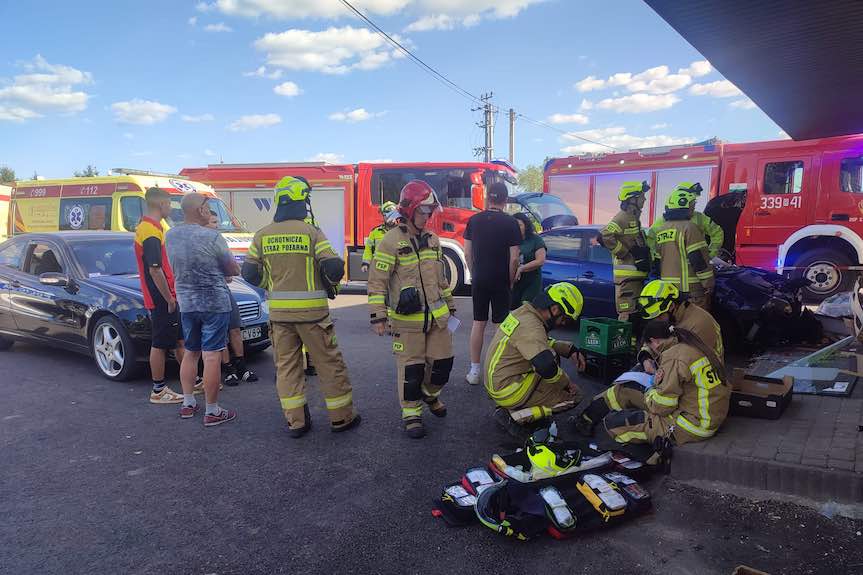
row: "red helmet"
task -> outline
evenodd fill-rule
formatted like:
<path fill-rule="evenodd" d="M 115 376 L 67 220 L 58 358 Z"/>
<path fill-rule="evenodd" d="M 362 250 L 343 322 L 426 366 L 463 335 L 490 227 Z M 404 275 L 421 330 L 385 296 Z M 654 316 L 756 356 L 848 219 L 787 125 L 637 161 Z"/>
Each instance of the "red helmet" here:
<path fill-rule="evenodd" d="M 406 217 L 409 221 L 413 221 L 414 215 L 417 208 L 421 206 L 429 206 L 435 209 L 440 209 L 440 203 L 433 189 L 427 182 L 420 180 L 412 180 L 405 185 L 400 192 L 399 209 L 400 213 Z"/>

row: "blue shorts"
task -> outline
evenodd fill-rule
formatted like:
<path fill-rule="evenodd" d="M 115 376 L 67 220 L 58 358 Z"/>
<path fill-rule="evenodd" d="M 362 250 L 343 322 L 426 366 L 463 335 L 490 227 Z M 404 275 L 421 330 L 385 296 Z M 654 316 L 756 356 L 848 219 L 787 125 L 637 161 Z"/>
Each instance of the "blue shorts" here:
<path fill-rule="evenodd" d="M 228 328 L 231 312 L 189 312 L 181 314 L 181 318 L 186 350 L 194 352 L 205 351 L 209 352 L 220 351 L 226 348 L 226 344 L 228 333 Z"/>

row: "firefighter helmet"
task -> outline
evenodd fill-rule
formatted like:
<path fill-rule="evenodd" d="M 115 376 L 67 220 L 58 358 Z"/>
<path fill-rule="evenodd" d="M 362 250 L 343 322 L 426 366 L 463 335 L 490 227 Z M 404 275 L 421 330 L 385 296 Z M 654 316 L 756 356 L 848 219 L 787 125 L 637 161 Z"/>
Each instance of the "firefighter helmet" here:
<path fill-rule="evenodd" d="M 644 318 L 649 320 L 654 319 L 660 315 L 667 312 L 673 302 L 679 299 L 679 291 L 677 287 L 670 282 L 661 280 L 653 280 L 645 285 L 638 299 L 638 306 L 641 311 Z"/>
<path fill-rule="evenodd" d="M 407 220 L 413 221 L 416 209 L 422 206 L 426 206 L 436 209 L 440 209 L 440 203 L 433 189 L 427 182 L 420 180 L 412 180 L 403 187 L 400 194 L 399 207 L 400 213 L 405 216 Z"/>
<path fill-rule="evenodd" d="M 691 192 L 687 190 L 676 188 L 668 197 L 666 200 L 665 209 L 682 209 L 689 208 L 695 199 Z"/>
<path fill-rule="evenodd" d="M 387 201 L 382 204 L 379 209 L 381 214 L 386 221 L 388 215 L 399 208 L 396 203 L 391 201 Z"/>
<path fill-rule="evenodd" d="M 621 202 L 640 196 L 646 195 L 650 188 L 649 184 L 645 181 L 640 182 L 634 181 L 627 181 L 622 183 L 619 191 L 618 198 Z"/>
<path fill-rule="evenodd" d="M 568 454 L 562 444 L 558 442 L 554 431 L 547 428 L 536 430 L 527 440 L 526 447 L 528 458 L 531 464 L 531 473 L 541 471 L 552 477 L 562 474 L 578 463 L 580 458 L 580 453 L 576 452 L 572 455 Z"/>
<path fill-rule="evenodd" d="M 700 183 L 682 182 L 675 187 L 675 192 L 679 191 L 688 193 L 690 196 L 690 207 L 694 206 L 695 203 L 702 193 L 703 189 Z"/>
<path fill-rule="evenodd" d="M 583 308 L 583 297 L 578 288 L 567 282 L 558 282 L 546 288 L 545 293 L 551 303 L 557 303 L 561 308 L 566 316 L 573 321 L 577 320 Z"/>
<path fill-rule="evenodd" d="M 292 202 L 306 202 L 309 198 L 311 190 L 311 186 L 305 178 L 290 176 L 285 176 L 279 180 L 274 189 L 274 205 L 284 204 Z"/>

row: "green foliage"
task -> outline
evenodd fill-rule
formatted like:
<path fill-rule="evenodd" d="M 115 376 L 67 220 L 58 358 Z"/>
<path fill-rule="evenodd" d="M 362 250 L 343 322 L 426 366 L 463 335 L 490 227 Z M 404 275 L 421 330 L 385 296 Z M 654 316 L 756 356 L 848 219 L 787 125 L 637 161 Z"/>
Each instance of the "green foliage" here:
<path fill-rule="evenodd" d="M 78 172 L 78 171 L 74 172 L 74 177 L 89 177 L 98 176 L 99 172 L 96 166 L 90 165 L 88 164 L 86 168 L 82 171 Z"/>
<path fill-rule="evenodd" d="M 543 188 L 543 171 L 541 167 L 533 165 L 529 165 L 518 172 L 518 178 L 519 184 L 524 190 L 532 192 L 541 192 Z"/>
<path fill-rule="evenodd" d="M 0 166 L 0 184 L 10 184 L 14 183 L 16 179 L 16 175 L 14 171 L 10 168 L 6 166 Z"/>

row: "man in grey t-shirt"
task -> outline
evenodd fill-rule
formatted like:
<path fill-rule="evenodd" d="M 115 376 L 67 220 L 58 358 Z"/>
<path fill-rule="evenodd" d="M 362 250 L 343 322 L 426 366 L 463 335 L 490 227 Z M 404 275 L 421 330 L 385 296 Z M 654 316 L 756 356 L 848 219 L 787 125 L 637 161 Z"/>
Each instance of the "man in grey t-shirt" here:
<path fill-rule="evenodd" d="M 205 227 L 209 221 L 210 213 L 207 196 L 196 193 L 185 194 L 181 204 L 184 216 L 184 222 L 171 228 L 166 235 L 166 249 L 175 278 L 175 286 L 187 351 L 181 365 L 180 376 L 184 399 L 180 412 L 181 418 L 193 418 L 198 407 L 194 395 L 194 386 L 198 363 L 203 354 L 204 364 L 204 386 L 206 401 L 204 426 L 213 426 L 236 419 L 236 411 L 219 408 L 218 401 L 220 381 L 221 353 L 226 344 L 231 307 L 228 289 L 224 277 L 239 275 L 240 269 L 230 252 L 224 239 L 218 231 Z"/>

